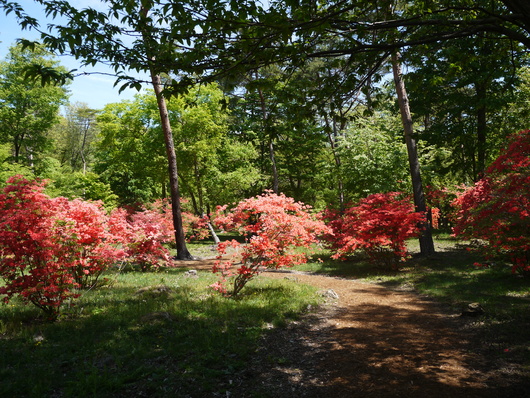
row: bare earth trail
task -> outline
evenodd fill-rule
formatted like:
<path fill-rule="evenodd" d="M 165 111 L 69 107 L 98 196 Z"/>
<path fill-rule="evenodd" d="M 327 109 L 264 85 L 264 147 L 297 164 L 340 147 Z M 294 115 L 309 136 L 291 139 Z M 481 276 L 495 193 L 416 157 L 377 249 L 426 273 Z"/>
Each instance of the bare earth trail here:
<path fill-rule="evenodd" d="M 264 339 L 259 350 L 245 371 L 234 381 L 230 397 L 318 397 L 331 398 L 354 397 L 425 397 L 429 398 L 448 397 L 484 398 L 493 397 L 530 397 L 530 381 L 510 377 L 510 370 L 481 356 L 471 334 L 465 327 L 471 320 L 449 312 L 439 304 L 412 292 L 396 291 L 377 285 L 351 280 L 294 272 L 265 272 L 264 276 L 274 278 L 288 278 L 289 282 L 313 285 L 330 296 L 325 305 L 284 328 L 272 329 Z M 181 265 L 197 269 L 210 269 L 211 261 L 200 261 Z"/>

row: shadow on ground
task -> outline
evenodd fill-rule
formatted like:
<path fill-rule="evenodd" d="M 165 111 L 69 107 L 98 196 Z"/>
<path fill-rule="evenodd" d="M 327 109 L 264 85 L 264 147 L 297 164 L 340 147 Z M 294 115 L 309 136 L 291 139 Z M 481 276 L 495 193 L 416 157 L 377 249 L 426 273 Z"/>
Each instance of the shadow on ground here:
<path fill-rule="evenodd" d="M 420 398 L 455 397 L 527 397 L 530 387 L 529 374 L 522 374 L 520 369 L 482 357 L 474 343 L 473 336 L 464 330 L 469 320 L 449 314 L 438 304 L 409 293 L 391 291 L 377 286 L 357 284 L 348 287 L 343 279 L 335 289 L 341 290 L 343 305 L 326 305 L 320 312 L 313 314 L 283 330 L 272 330 L 264 339 L 261 348 L 244 373 L 240 375 L 239 386 L 234 386 L 233 397 L 416 397 Z"/>

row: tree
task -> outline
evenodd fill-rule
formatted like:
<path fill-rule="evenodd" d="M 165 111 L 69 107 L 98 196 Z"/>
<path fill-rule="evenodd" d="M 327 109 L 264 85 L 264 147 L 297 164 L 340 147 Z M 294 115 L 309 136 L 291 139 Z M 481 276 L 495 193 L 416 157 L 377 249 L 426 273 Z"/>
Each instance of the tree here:
<path fill-rule="evenodd" d="M 168 102 L 169 119 L 173 128 L 176 148 L 179 154 L 177 161 L 179 169 L 179 178 L 187 195 L 191 198 L 195 213 L 201 215 L 208 213 L 211 208 L 217 204 L 208 189 L 211 184 L 210 178 L 214 178 L 215 170 L 219 164 L 218 153 L 221 147 L 230 143 L 225 142 L 227 130 L 228 113 L 222 107 L 223 94 L 215 84 L 191 88 L 187 94 L 171 98 Z"/>
<path fill-rule="evenodd" d="M 88 107 L 86 103 L 76 103 L 67 105 L 63 123 L 58 128 L 58 135 L 56 138 L 56 150 L 62 165 L 69 165 L 73 171 L 78 171 L 87 172 L 91 158 L 92 145 L 97 134 L 96 121 L 97 111 Z"/>
<path fill-rule="evenodd" d="M 0 65 L 0 143 L 8 143 L 11 147 L 11 162 L 33 167 L 45 151 L 51 148 L 52 142 L 48 134 L 51 127 L 58 122 L 58 114 L 60 106 L 64 104 L 67 98 L 66 87 L 57 85 L 42 86 L 40 82 L 26 77 L 26 72 L 31 65 L 38 65 L 58 71 L 65 71 L 42 46 L 37 46 L 32 50 L 24 49 L 20 46 L 15 46 L 10 48 L 8 56 Z"/>
<path fill-rule="evenodd" d="M 189 93 L 170 98 L 167 102 L 168 114 L 174 134 L 174 144 L 179 154 L 177 163 L 183 196 L 191 200 L 192 211 L 197 215 L 208 213 L 218 205 L 241 200 L 261 176 L 253 163 L 256 154 L 251 146 L 236 142 L 233 138 L 228 136 L 228 114 L 220 102 L 223 94 L 214 84 L 189 89 Z M 155 98 L 151 93 L 138 94 L 134 100 L 107 105 L 97 118 L 100 134 L 96 144 L 94 169 L 108 182 L 123 204 L 144 204 L 168 196 L 167 191 L 168 180 L 165 163 L 164 146 Z"/>
<path fill-rule="evenodd" d="M 328 195 L 322 194 L 329 186 L 329 175 L 326 175 L 329 156 L 326 146 L 326 135 L 319 119 L 322 103 L 319 107 L 313 103 L 314 93 L 320 90 L 324 90 L 317 73 L 318 68 L 311 64 L 294 71 L 284 65 L 263 68 L 247 76 L 228 94 L 233 99 L 230 104 L 235 123 L 232 128 L 234 137 L 240 141 L 253 145 L 259 153 L 258 163 L 262 173 L 268 176 L 267 187 L 276 192 L 280 191 L 296 199 L 308 203 L 322 202 Z M 337 187 L 331 187 L 335 192 Z"/>
<path fill-rule="evenodd" d="M 427 209 L 421 176 L 419 160 L 415 136 L 414 137 L 413 123 L 407 94 L 402 77 L 400 55 L 396 51 L 392 55 L 392 66 L 394 79 L 400 112 L 404 130 L 404 135 L 408 153 L 409 165 L 413 191 L 413 196 L 416 212 L 427 214 Z M 423 255 L 429 255 L 433 254 L 435 250 L 431 230 L 431 226 L 428 220 L 422 224 L 420 239 L 420 250 Z"/>
<path fill-rule="evenodd" d="M 112 190 L 119 198 L 121 204 L 133 205 L 147 203 L 166 197 L 168 180 L 167 171 L 167 161 L 165 156 L 163 139 L 159 130 L 154 130 L 156 119 L 156 104 L 152 94 L 136 95 L 135 100 L 106 105 L 97 118 L 99 135 L 95 143 L 94 157 L 95 157 L 94 171 L 99 174 L 104 181 L 109 184 Z"/>
<path fill-rule="evenodd" d="M 342 161 L 338 172 L 343 180 L 346 196 L 346 203 L 354 202 L 371 194 L 395 191 L 405 191 L 408 187 L 407 178 L 410 174 L 407 165 L 407 151 L 403 139 L 402 126 L 400 118 L 394 115 L 388 110 L 375 110 L 368 116 L 363 116 L 360 108 L 353 118 L 337 146 L 337 151 Z"/>
<path fill-rule="evenodd" d="M 451 172 L 459 176 L 461 182 L 477 181 L 483 173 L 487 164 L 493 160 L 498 144 L 513 132 L 504 120 L 508 111 L 518 99 L 517 94 L 520 79 L 518 71 L 527 60 L 517 43 L 505 40 L 492 39 L 488 33 L 476 38 L 464 38 L 440 45 L 432 45 L 427 48 L 419 47 L 406 52 L 413 70 L 405 77 L 411 99 L 411 105 L 417 118 L 425 128 L 418 136 L 425 142 L 450 149 L 453 152 L 450 165 L 446 172 Z M 503 113 L 503 118 L 496 117 Z"/>

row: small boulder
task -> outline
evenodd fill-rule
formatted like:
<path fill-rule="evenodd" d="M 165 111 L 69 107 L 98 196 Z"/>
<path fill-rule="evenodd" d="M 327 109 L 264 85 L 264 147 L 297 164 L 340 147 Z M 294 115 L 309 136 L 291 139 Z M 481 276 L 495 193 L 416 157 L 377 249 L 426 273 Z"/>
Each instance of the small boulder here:
<path fill-rule="evenodd" d="M 326 290 L 321 290 L 317 292 L 320 295 L 326 298 L 331 299 L 339 299 L 339 295 L 332 289 L 328 289 Z"/>
<path fill-rule="evenodd" d="M 476 317 L 484 314 L 485 312 L 483 308 L 480 303 L 471 303 L 462 311 L 461 316 L 463 316 Z"/>
<path fill-rule="evenodd" d="M 192 270 L 194 269 L 190 270 L 189 270 L 184 273 L 184 276 L 188 278 L 198 278 L 198 274 L 197 270 Z"/>

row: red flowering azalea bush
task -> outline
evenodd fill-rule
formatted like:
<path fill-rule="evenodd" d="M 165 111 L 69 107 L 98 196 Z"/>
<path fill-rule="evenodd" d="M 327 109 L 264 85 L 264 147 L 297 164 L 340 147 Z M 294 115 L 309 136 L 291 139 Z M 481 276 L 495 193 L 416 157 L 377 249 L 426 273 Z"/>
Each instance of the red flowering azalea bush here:
<path fill-rule="evenodd" d="M 358 205 L 348 208 L 342 216 L 336 212 L 328 210 L 324 215 L 333 231 L 333 235 L 327 235 L 326 239 L 335 253 L 333 258 L 341 258 L 359 251 L 365 252 L 374 263 L 387 265 L 397 270 L 399 262 L 407 257 L 406 240 L 419 234 L 420 230 L 419 225 L 425 221 L 425 216 L 415 211 L 409 199 L 405 198 L 398 191 L 389 193 L 373 194 L 359 201 Z"/>
<path fill-rule="evenodd" d="M 442 228 L 448 228 L 453 224 L 456 217 L 455 209 L 453 205 L 454 200 L 465 190 L 465 186 L 460 186 L 437 188 L 427 185 L 425 194 L 427 203 L 431 212 L 432 227 L 435 229 Z"/>
<path fill-rule="evenodd" d="M 171 203 L 166 200 L 159 200 L 145 206 L 142 210 L 130 213 L 122 209 L 116 210 L 111 218 L 116 228 L 120 229 L 120 234 L 125 237 L 126 250 L 128 257 L 127 261 L 132 264 L 139 265 L 143 271 L 155 270 L 162 266 L 172 266 L 170 251 L 166 247 L 175 240 Z M 183 228 L 188 241 L 207 238 L 209 234 L 207 225 L 208 219 L 195 216 L 187 212 L 182 212 Z"/>
<path fill-rule="evenodd" d="M 453 230 L 455 236 L 467 239 L 475 239 L 486 243 L 484 248 L 486 257 L 501 256 L 507 257 L 511 263 L 513 272 L 530 273 L 530 129 L 514 135 L 509 141 L 509 145 L 491 165 L 487 170 L 484 177 L 458 197 L 453 204 L 458 208 L 456 224 Z"/>
<path fill-rule="evenodd" d="M 207 238 L 209 235 L 209 230 L 207 225 L 208 221 L 208 217 L 200 217 L 193 214 L 185 209 L 188 200 L 182 197 L 181 201 L 182 213 L 181 211 L 183 227 L 186 238 L 187 241 L 200 240 Z M 144 210 L 160 214 L 160 223 L 165 224 L 164 228 L 173 231 L 173 219 L 171 202 L 167 200 L 158 200 L 146 206 Z"/>
<path fill-rule="evenodd" d="M 20 295 L 24 301 L 33 303 L 53 318 L 57 316 L 61 304 L 68 298 L 78 296 L 76 289 L 93 285 L 101 274 L 110 264 L 123 258 L 126 254 L 120 248 L 121 238 L 113 235 L 106 226 L 107 218 L 101 204 L 79 201 L 69 201 L 64 198 L 50 198 L 44 194 L 44 182 L 29 181 L 20 176 L 16 176 L 9 179 L 0 198 L 0 275 L 4 281 L 4 285 L 0 287 L 0 294 L 4 295 L 5 303 L 14 295 Z"/>
<path fill-rule="evenodd" d="M 243 235 L 246 243 L 242 244 L 234 240 L 223 242 L 218 245 L 219 256 L 213 271 L 221 275 L 220 281 L 211 286 L 221 292 L 227 294 L 227 285 L 228 278 L 233 277 L 233 290 L 229 293 L 235 297 L 248 282 L 266 268 L 279 268 L 304 263 L 307 259 L 307 254 L 294 250 L 298 247 L 309 247 L 316 242 L 319 235 L 329 232 L 325 224 L 310 213 L 310 207 L 285 196 L 268 193 L 241 201 L 236 207 L 227 212 L 226 206 L 219 208 L 215 222 L 217 226 L 225 230 L 237 231 Z M 230 246 L 236 249 L 228 259 L 222 259 Z"/>
<path fill-rule="evenodd" d="M 57 198 L 52 200 L 57 203 L 55 219 L 56 224 L 62 226 L 61 230 L 56 232 L 55 239 L 65 247 L 62 261 L 67 264 L 76 284 L 81 288 L 87 288 L 94 287 L 102 273 L 118 262 L 126 259 L 126 253 L 124 249 L 127 237 L 110 228 L 109 218 L 101 202 L 89 202 L 77 199 L 70 201 L 64 198 Z"/>
<path fill-rule="evenodd" d="M 158 268 L 161 266 L 171 266 L 170 253 L 165 245 L 174 239 L 174 231 L 172 223 L 167 218 L 165 214 L 154 210 L 143 210 L 128 216 L 128 235 L 127 244 L 128 262 L 139 265 L 144 271 Z"/>
<path fill-rule="evenodd" d="M 151 208 L 131 215 L 122 209 L 116 209 L 109 216 L 100 202 L 89 202 L 77 199 L 51 198 L 44 194 L 45 182 L 29 181 L 20 176 L 9 178 L 0 199 L 0 275 L 6 283 L 0 289 L 6 303 L 13 295 L 19 295 L 27 302 L 31 302 L 52 317 L 56 317 L 65 299 L 78 296 L 78 289 L 94 287 L 102 273 L 114 264 L 125 262 L 140 264 L 145 270 L 171 264 L 169 252 L 164 245 L 174 238 L 171 212 L 166 204 L 156 203 Z M 192 229 L 194 236 L 200 236 L 201 220 L 197 217 L 188 217 L 185 228 Z"/>

